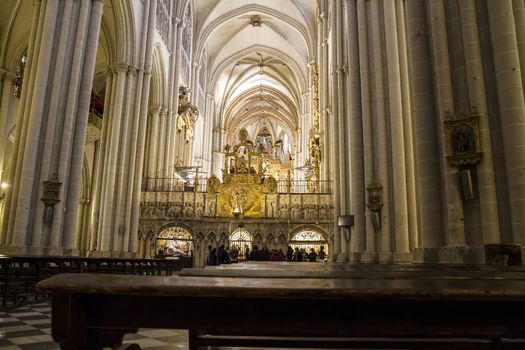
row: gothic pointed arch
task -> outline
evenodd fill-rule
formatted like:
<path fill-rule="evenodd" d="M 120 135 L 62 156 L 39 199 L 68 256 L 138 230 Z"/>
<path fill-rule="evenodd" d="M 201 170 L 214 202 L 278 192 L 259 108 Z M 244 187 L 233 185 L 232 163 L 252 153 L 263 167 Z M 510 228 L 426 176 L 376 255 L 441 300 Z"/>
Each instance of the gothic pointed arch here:
<path fill-rule="evenodd" d="M 112 20 L 108 19 L 113 32 L 113 40 L 112 42 L 115 48 L 113 51 L 116 55 L 116 62 L 124 62 L 132 64 L 137 64 L 136 60 L 137 56 L 137 37 L 136 29 L 138 26 L 134 19 L 134 10 L 132 2 L 115 0 L 111 0 L 109 9 L 105 10 L 103 14 L 114 18 Z"/>
<path fill-rule="evenodd" d="M 159 232 L 156 238 L 155 247 L 158 256 L 191 256 L 193 253 L 194 238 L 191 232 L 181 225 L 174 225 L 166 228 Z"/>
<path fill-rule="evenodd" d="M 164 61 L 165 56 L 162 52 L 163 49 L 161 45 L 157 44 L 153 50 L 152 70 L 151 79 L 149 105 L 151 106 L 162 107 L 167 105 L 168 96 L 167 95 L 168 88 L 167 87 L 167 65 Z"/>

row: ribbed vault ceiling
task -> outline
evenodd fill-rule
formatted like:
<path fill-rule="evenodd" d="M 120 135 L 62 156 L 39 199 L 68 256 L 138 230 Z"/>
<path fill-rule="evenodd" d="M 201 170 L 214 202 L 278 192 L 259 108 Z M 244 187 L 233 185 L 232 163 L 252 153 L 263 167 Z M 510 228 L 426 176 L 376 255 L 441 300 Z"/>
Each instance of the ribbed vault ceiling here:
<path fill-rule="evenodd" d="M 193 0 L 196 28 L 195 37 L 196 41 L 195 52 L 198 58 L 206 51 L 208 55 L 208 67 L 211 79 L 209 89 L 214 95 L 220 119 L 215 125 L 226 129 L 228 142 L 235 143 L 238 131 L 244 127 L 248 129 L 251 137 L 263 126 L 268 129 L 278 138 L 284 131 L 292 141 L 293 136 L 300 124 L 299 117 L 300 113 L 301 95 L 307 91 L 308 64 L 313 58 L 315 43 L 314 26 L 317 8 L 317 0 Z"/>

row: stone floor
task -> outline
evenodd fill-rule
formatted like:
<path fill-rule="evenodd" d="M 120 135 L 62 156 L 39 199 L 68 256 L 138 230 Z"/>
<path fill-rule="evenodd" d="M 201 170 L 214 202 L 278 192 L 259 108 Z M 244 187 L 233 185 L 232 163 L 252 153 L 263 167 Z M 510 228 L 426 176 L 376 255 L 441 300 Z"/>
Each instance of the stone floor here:
<path fill-rule="evenodd" d="M 51 307 L 50 302 L 43 301 L 30 304 L 25 306 L 17 307 L 0 308 L 0 350 L 60 350 L 59 345 L 52 340 L 51 333 Z M 182 330 L 160 329 L 142 329 L 136 334 L 128 334 L 124 339 L 124 344 L 137 343 L 142 349 L 155 350 L 188 350 L 188 338 L 187 331 Z M 219 348 L 222 350 L 236 350 L 240 348 Z M 243 348 L 243 350 L 259 350 L 254 348 Z"/>
<path fill-rule="evenodd" d="M 51 307 L 49 302 L 41 302 L 21 307 L 11 308 L 0 308 L 0 334 L 6 339 L 0 340 L 0 350 L 59 350 L 59 345 L 52 341 L 51 332 Z M 142 329 L 136 334 L 130 334 L 125 337 L 124 343 L 137 343 L 142 349 L 157 350 L 184 350 L 188 348 L 187 332 L 180 330 L 154 329 Z"/>

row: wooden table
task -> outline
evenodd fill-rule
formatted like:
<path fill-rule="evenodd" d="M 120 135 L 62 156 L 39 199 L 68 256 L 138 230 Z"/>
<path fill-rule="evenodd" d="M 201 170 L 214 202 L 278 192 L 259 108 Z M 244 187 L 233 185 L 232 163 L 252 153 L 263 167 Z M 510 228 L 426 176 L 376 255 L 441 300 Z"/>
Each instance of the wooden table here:
<path fill-rule="evenodd" d="M 288 276 L 252 277 L 197 276 L 150 276 L 83 274 L 61 274 L 39 283 L 39 288 L 53 292 L 53 338 L 65 349 L 101 349 L 105 346 L 115 349 L 121 345 L 123 335 L 141 327 L 190 329 L 190 350 L 205 345 L 331 348 L 390 349 L 524 349 L 525 344 L 521 339 L 525 338 L 525 280 L 522 272 L 515 272 L 511 278 L 480 278 L 442 275 L 420 279 L 415 275 L 390 278 L 384 274 L 365 278 L 351 277 L 347 278 L 326 276 L 313 278 Z"/>

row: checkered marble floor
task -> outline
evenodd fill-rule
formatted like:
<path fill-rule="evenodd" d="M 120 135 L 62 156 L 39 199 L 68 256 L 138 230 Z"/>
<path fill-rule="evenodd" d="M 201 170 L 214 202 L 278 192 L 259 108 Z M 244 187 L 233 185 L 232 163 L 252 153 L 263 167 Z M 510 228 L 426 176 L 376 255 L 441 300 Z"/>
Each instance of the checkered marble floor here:
<path fill-rule="evenodd" d="M 60 350 L 59 345 L 53 341 L 51 334 L 51 306 L 50 302 L 45 301 L 43 302 L 37 302 L 21 307 L 12 307 L 4 308 L 0 307 L 0 350 Z M 184 330 L 158 329 L 142 329 L 135 334 L 127 334 L 124 339 L 124 344 L 136 343 L 144 350 L 188 350 L 188 333 Z M 229 350 L 261 350 L 260 348 L 214 347 L 212 349 Z M 275 349 L 278 350 L 291 350 L 289 349 Z"/>
<path fill-rule="evenodd" d="M 0 334 L 6 339 L 0 339 L 0 350 L 59 350 L 59 345 L 52 341 L 51 332 L 51 307 L 49 301 L 16 308 L 0 308 Z M 124 343 L 137 343 L 142 349 L 155 350 L 186 350 L 188 346 L 187 332 L 180 330 L 150 329 L 142 329 L 136 334 L 128 334 L 124 339 Z"/>

